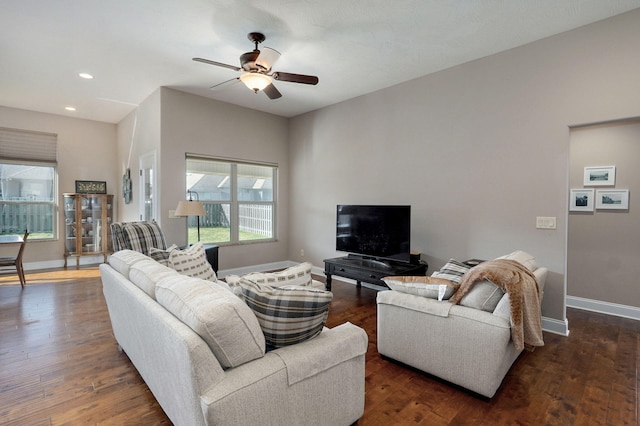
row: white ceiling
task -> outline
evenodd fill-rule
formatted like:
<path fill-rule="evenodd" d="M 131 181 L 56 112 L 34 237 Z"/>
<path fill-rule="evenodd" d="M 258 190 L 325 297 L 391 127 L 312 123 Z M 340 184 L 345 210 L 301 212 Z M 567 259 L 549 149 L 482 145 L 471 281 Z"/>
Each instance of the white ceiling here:
<path fill-rule="evenodd" d="M 118 122 L 161 85 L 282 116 L 290 117 L 550 36 L 640 7 L 640 0 L 399 0 L 395 1 L 343 0 L 15 0 L 0 2 L 0 105 L 114 123 Z M 284 97 L 271 101 L 262 93 L 255 94 L 240 83 L 213 91 L 208 87 L 239 76 L 235 71 L 191 61 L 191 57 L 202 57 L 237 66 L 240 54 L 254 49 L 246 34 L 252 31 L 263 32 L 268 39 L 262 44 L 280 51 L 282 55 L 272 69 L 281 71 L 317 75 L 320 84 L 313 86 L 284 82 L 275 83 Z M 83 80 L 76 75 L 84 71 L 95 75 L 94 80 Z M 65 106 L 76 106 L 76 112 L 64 111 Z"/>

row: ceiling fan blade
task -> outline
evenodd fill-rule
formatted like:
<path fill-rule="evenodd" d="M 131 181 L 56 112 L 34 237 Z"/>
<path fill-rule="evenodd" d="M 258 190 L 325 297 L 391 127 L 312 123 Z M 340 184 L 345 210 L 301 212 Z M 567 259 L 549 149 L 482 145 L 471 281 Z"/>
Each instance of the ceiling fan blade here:
<path fill-rule="evenodd" d="M 255 61 L 255 64 L 259 67 L 268 72 L 276 61 L 278 60 L 281 54 L 274 49 L 268 47 L 264 47 Z"/>
<path fill-rule="evenodd" d="M 202 58 L 191 58 L 195 61 L 207 64 L 212 65 L 218 66 L 231 69 L 236 71 L 240 71 L 240 68 L 236 66 L 226 64 L 214 61 Z"/>
<path fill-rule="evenodd" d="M 305 75 L 297 74 L 282 72 L 274 72 L 272 75 L 276 80 L 283 81 L 299 83 L 305 84 L 316 85 L 319 81 L 318 77 L 309 75 Z"/>
<path fill-rule="evenodd" d="M 212 90 L 216 90 L 225 88 L 230 86 L 240 81 L 238 76 L 235 78 L 231 79 L 214 85 L 209 88 Z"/>
<path fill-rule="evenodd" d="M 268 84 L 270 85 L 266 86 L 263 90 L 266 95 L 271 99 L 277 99 L 281 97 L 282 95 L 278 90 L 273 84 Z"/>

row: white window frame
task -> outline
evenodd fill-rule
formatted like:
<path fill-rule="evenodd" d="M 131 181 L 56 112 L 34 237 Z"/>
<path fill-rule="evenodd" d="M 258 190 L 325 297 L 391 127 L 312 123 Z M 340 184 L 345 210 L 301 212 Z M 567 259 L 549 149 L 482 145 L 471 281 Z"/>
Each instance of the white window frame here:
<path fill-rule="evenodd" d="M 214 243 L 218 245 L 235 245 L 271 242 L 277 241 L 278 171 L 278 164 L 248 161 L 206 156 L 194 154 L 187 154 L 185 164 L 185 181 L 187 172 L 186 164 L 188 160 L 193 160 L 208 161 L 222 163 L 226 163 L 230 165 L 230 200 L 207 200 L 200 197 L 199 201 L 206 205 L 229 205 L 230 217 L 229 241 L 201 241 L 204 243 Z M 252 165 L 271 168 L 273 172 L 272 181 L 272 201 L 240 201 L 238 195 L 238 165 Z M 272 218 L 271 237 L 247 240 L 240 240 L 240 205 L 263 205 L 272 206 Z M 188 232 L 188 223 L 186 227 Z"/>

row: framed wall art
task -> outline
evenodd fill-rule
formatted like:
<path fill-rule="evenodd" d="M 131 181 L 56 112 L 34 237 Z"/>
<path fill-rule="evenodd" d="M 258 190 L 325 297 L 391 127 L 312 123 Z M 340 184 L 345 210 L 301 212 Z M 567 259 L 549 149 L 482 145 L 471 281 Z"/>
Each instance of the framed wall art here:
<path fill-rule="evenodd" d="M 629 207 L 629 190 L 625 189 L 616 190 L 610 189 L 612 190 L 596 190 L 596 209 L 606 209 L 627 210 Z"/>
<path fill-rule="evenodd" d="M 570 202 L 569 211 L 587 211 L 591 212 L 594 211 L 594 189 L 570 189 Z"/>
<path fill-rule="evenodd" d="M 615 182 L 616 166 L 600 166 L 596 167 L 584 167 L 584 180 L 583 184 L 586 186 L 614 186 Z"/>
<path fill-rule="evenodd" d="M 75 192 L 81 194 L 107 194 L 106 185 L 106 181 L 82 181 L 76 180 L 75 185 L 76 189 Z"/>

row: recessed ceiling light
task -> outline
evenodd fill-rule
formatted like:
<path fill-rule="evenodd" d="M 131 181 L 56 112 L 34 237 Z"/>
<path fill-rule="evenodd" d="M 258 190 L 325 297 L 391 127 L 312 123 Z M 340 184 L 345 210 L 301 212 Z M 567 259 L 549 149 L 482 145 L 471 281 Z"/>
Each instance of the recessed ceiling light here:
<path fill-rule="evenodd" d="M 93 75 L 90 74 L 85 72 L 82 72 L 78 74 L 79 76 L 80 77 L 84 79 L 92 79 L 94 78 Z"/>
<path fill-rule="evenodd" d="M 65 110 L 70 111 L 76 111 L 76 108 L 72 106 L 67 106 L 66 105 Z"/>

